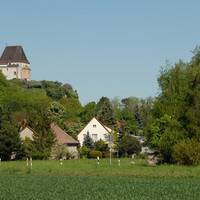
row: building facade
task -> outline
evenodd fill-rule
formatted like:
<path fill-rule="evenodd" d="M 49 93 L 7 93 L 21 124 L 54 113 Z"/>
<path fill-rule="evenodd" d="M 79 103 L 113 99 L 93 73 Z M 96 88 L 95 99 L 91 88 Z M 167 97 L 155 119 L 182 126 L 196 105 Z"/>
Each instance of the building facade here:
<path fill-rule="evenodd" d="M 81 146 L 83 145 L 84 139 L 88 133 L 91 138 L 95 142 L 99 140 L 103 140 L 105 143 L 109 143 L 109 137 L 112 131 L 112 130 L 104 125 L 95 118 L 93 118 L 85 127 L 78 135 L 78 139 L 79 141 Z"/>
<path fill-rule="evenodd" d="M 27 58 L 22 47 L 23 46 L 7 46 L 4 50 L 2 55 L 0 58 L 0 70 L 8 80 L 14 79 L 18 79 L 30 81 L 31 79 L 31 74 L 30 63 Z"/>

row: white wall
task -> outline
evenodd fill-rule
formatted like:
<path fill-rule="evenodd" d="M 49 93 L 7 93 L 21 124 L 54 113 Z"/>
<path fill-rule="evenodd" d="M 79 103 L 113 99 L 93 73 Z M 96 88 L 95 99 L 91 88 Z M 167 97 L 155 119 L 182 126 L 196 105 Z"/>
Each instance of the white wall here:
<path fill-rule="evenodd" d="M 22 130 L 19 134 L 20 134 L 20 138 L 23 140 L 25 140 L 25 138 L 29 138 L 29 139 L 33 140 L 33 134 L 34 134 L 32 130 L 27 127 L 26 128 Z"/>
<path fill-rule="evenodd" d="M 22 71 L 23 71 L 23 67 L 25 69 L 30 69 L 30 65 L 25 63 L 12 63 L 10 64 L 19 65 L 15 67 L 7 67 L 7 65 L 0 65 L 0 69 L 5 76 L 7 80 L 8 79 L 9 80 L 17 78 L 18 79 L 24 79 Z M 28 80 L 32 79 L 31 78 L 30 73 L 28 79 L 27 76 L 25 78 Z"/>
<path fill-rule="evenodd" d="M 5 75 L 6 79 L 11 80 L 11 79 L 18 78 L 18 73 L 19 75 L 18 71 L 18 67 L 14 67 L 0 66 L 0 69 L 4 75 Z"/>
<path fill-rule="evenodd" d="M 96 120 L 96 118 L 93 118 L 86 126 L 78 135 L 78 139 L 80 143 L 81 147 L 83 144 L 84 138 L 87 134 L 88 132 L 91 138 L 92 138 L 94 142 L 100 140 L 100 139 L 106 142 L 107 143 L 108 143 L 108 139 L 109 131 L 111 131 L 111 129 L 107 128 L 109 127 L 104 128 L 101 123 Z M 107 129 L 109 130 L 106 130 Z"/>

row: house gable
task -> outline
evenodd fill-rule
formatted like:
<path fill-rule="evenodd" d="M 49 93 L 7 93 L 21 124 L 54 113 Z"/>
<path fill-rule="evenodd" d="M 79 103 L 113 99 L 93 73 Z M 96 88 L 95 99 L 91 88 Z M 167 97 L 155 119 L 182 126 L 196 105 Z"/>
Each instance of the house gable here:
<path fill-rule="evenodd" d="M 84 128 L 78 135 L 78 140 L 79 140 L 81 147 L 83 144 L 83 142 L 86 135 L 89 134 L 89 136 L 94 140 L 92 141 L 97 141 L 101 139 L 102 140 L 106 142 L 107 144 L 108 142 L 108 137 L 112 130 L 109 128 L 105 126 L 95 118 L 93 118 Z"/>
<path fill-rule="evenodd" d="M 20 138 L 21 140 L 25 140 L 26 138 L 30 138 L 28 139 L 33 140 L 33 138 L 34 130 L 27 126 L 28 127 L 26 127 L 22 130 L 19 132 Z"/>

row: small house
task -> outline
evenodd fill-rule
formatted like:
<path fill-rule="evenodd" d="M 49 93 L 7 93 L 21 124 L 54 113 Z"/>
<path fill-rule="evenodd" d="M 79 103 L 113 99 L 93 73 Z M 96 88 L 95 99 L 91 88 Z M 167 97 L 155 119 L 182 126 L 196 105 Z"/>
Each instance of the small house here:
<path fill-rule="evenodd" d="M 104 125 L 99 121 L 95 118 L 93 118 L 83 129 L 78 135 L 78 139 L 80 143 L 81 147 L 83 145 L 84 139 L 88 133 L 91 138 L 95 142 L 99 140 L 103 140 L 105 143 L 109 143 L 109 137 L 112 131 L 111 129 Z"/>
<path fill-rule="evenodd" d="M 33 136 L 35 132 L 31 127 L 27 126 L 26 126 L 22 129 L 21 130 L 19 133 L 20 137 L 21 140 L 25 140 L 26 138 L 30 138 L 28 139 L 33 140 Z"/>
<path fill-rule="evenodd" d="M 52 123 L 51 125 L 51 129 L 55 136 L 57 144 L 62 145 L 66 145 L 68 149 L 69 153 L 73 154 L 75 158 L 76 157 L 78 156 L 78 151 L 77 147 L 79 146 L 79 142 L 69 135 L 56 124 Z"/>

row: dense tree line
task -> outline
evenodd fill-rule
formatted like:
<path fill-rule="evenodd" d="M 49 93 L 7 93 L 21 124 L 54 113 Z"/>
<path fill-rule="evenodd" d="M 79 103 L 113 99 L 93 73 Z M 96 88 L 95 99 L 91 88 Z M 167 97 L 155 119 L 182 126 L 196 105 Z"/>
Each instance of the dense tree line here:
<path fill-rule="evenodd" d="M 4 160 L 10 159 L 13 155 L 17 158 L 21 158 L 25 156 L 30 156 L 43 159 L 49 157 L 55 139 L 50 129 L 51 122 L 55 122 L 60 126 L 69 134 L 76 138 L 81 129 L 94 117 L 113 130 L 113 136 L 115 143 L 115 147 L 120 155 L 127 155 L 138 152 L 139 147 L 133 139 L 132 135 L 145 135 L 147 139 L 146 144 L 160 153 L 160 161 L 170 163 L 177 162 L 183 164 L 198 164 L 200 161 L 200 97 L 200 51 L 197 47 L 190 62 L 183 62 L 181 60 L 172 66 L 168 65 L 162 68 L 158 80 L 160 94 L 157 97 L 142 99 L 134 97 L 130 97 L 122 99 L 102 97 L 98 102 L 90 102 L 83 106 L 79 101 L 78 95 L 71 85 L 58 82 L 48 81 L 33 81 L 29 82 L 17 80 L 8 81 L 0 72 L 0 157 Z M 34 141 L 28 141 L 21 142 L 19 136 L 19 130 L 27 125 L 35 129 Z M 108 147 L 101 140 L 94 144 L 89 137 L 85 147 L 101 152 L 108 151 Z M 88 154 L 88 149 L 83 148 L 82 151 Z M 134 147 L 130 145 L 134 143 Z"/>
<path fill-rule="evenodd" d="M 199 109 L 200 111 L 200 52 L 198 47 L 194 52 L 194 55 L 190 62 L 186 63 L 180 60 L 179 62 L 172 66 L 167 66 L 162 69 L 158 81 L 160 89 L 160 94 L 156 99 L 152 111 L 152 117 L 146 130 L 149 144 L 160 152 L 161 160 L 164 162 L 178 162 L 184 164 L 196 164 L 200 162 L 200 114 Z"/>

